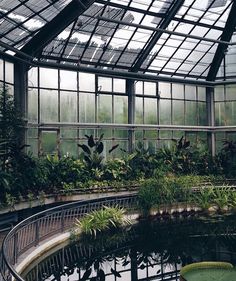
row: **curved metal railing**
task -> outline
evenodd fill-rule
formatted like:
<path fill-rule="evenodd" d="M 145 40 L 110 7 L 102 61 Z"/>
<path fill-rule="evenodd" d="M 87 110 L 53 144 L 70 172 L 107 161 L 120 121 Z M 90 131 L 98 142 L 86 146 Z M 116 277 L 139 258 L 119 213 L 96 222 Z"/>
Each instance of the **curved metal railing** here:
<path fill-rule="evenodd" d="M 29 217 L 18 224 L 8 233 L 3 242 L 2 247 L 2 253 L 0 257 L 0 270 L 2 274 L 2 278 L 0 275 L 0 281 L 9 281 L 13 280 L 20 281 L 25 281 L 16 271 L 15 268 L 20 258 L 25 252 L 31 248 L 36 247 L 44 240 L 57 234 L 63 233 L 72 227 L 76 218 L 80 218 L 91 211 L 99 209 L 103 206 L 114 206 L 118 205 L 128 210 L 136 209 L 137 199 L 136 195 L 123 195 L 121 196 L 104 197 L 96 199 L 80 201 L 66 204 L 46 210 Z"/>

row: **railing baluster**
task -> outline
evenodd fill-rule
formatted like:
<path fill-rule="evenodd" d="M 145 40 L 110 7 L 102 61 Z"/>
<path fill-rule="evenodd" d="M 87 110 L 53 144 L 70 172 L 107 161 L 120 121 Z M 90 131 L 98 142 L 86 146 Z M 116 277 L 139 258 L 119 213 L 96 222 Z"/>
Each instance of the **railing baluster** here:
<path fill-rule="evenodd" d="M 11 267 L 14 267 L 18 260 L 20 255 L 27 251 L 30 247 L 38 245 L 40 241 L 51 235 L 51 236 L 57 233 L 63 233 L 64 231 L 72 226 L 76 218 L 81 218 L 87 213 L 102 208 L 102 206 L 114 206 L 118 205 L 130 209 L 134 209 L 136 202 L 136 196 L 119 196 L 107 198 L 100 198 L 92 200 L 75 202 L 56 207 L 53 208 L 32 216 L 20 223 L 8 233 L 3 243 L 3 254 L 1 257 L 0 270 L 3 274 L 4 278 L 3 280 L 8 281 L 14 280 L 19 281 L 24 281 L 15 271 L 13 272 Z"/>

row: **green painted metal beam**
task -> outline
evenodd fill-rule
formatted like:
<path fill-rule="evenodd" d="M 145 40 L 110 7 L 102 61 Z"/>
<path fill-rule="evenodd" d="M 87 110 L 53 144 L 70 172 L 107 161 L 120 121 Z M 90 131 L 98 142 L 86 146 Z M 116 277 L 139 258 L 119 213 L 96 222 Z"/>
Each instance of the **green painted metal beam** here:
<path fill-rule="evenodd" d="M 44 47 L 48 44 L 59 34 L 76 19 L 96 1 L 94 0 L 72 0 L 62 11 L 49 22 L 44 26 L 39 31 L 21 50 L 23 52 L 31 56 L 35 57 L 40 54 Z"/>
<path fill-rule="evenodd" d="M 132 72 L 137 72 L 143 63 L 150 54 L 150 53 L 157 42 L 160 38 L 162 36 L 163 32 L 159 31 L 156 31 L 152 37 L 150 41 L 143 51 L 144 52 L 141 52 L 135 63 L 133 65 L 131 69 Z M 183 4 L 184 2 L 184 0 L 176 0 L 175 2 L 170 9 L 166 16 L 162 22 L 159 27 L 161 29 L 166 29 Z"/>
<path fill-rule="evenodd" d="M 206 81 L 214 81 L 218 72 L 220 66 L 228 47 L 228 45 L 223 43 L 219 43 L 210 67 L 207 77 Z M 231 9 L 227 20 L 225 26 L 224 30 L 221 37 L 221 41 L 230 41 L 236 26 L 236 1 L 233 1 Z"/>

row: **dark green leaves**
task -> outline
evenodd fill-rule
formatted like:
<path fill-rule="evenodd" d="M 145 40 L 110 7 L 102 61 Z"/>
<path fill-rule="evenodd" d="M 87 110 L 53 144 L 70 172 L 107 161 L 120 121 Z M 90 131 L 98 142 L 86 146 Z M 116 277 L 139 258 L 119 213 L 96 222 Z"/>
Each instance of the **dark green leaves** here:
<path fill-rule="evenodd" d="M 85 153 L 90 154 L 91 154 L 91 152 L 88 146 L 83 144 L 82 145 L 80 144 L 77 145 L 82 148 Z"/>
<path fill-rule="evenodd" d="M 112 268 L 111 269 L 111 273 L 115 275 L 113 276 L 120 277 L 121 277 L 120 273 L 115 270 Z"/>

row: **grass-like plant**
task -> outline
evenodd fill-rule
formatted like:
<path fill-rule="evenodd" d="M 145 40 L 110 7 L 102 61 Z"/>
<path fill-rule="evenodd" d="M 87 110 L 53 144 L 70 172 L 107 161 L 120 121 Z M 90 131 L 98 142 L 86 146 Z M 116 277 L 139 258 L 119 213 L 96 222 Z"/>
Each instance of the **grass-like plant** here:
<path fill-rule="evenodd" d="M 103 208 L 99 210 L 95 210 L 90 213 L 89 213 L 83 218 L 79 220 L 77 218 L 75 225 L 77 230 L 80 230 L 82 233 L 94 236 L 96 236 L 98 232 L 101 232 L 131 224 L 131 222 L 129 218 L 125 217 L 125 210 L 119 206 L 111 207 L 104 206 Z"/>
<path fill-rule="evenodd" d="M 220 212 L 224 211 L 224 209 L 229 207 L 230 197 L 230 188 L 227 186 L 222 186 L 224 187 L 214 188 L 214 196 L 213 201 L 217 208 L 217 211 Z"/>
<path fill-rule="evenodd" d="M 204 211 L 208 211 L 208 209 L 212 206 L 214 193 L 213 186 L 209 186 L 211 187 L 204 187 L 200 188 L 199 192 L 196 193 L 193 197 L 193 202 L 197 204 L 197 206 L 201 208 Z"/>

